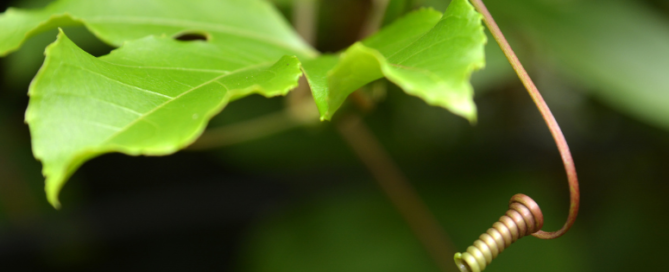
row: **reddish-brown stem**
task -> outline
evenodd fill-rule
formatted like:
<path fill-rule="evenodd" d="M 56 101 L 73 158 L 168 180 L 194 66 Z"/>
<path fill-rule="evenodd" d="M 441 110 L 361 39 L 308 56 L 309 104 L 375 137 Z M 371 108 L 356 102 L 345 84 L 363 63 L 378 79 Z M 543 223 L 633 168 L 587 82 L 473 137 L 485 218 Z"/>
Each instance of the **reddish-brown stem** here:
<path fill-rule="evenodd" d="M 449 237 L 439 226 L 438 222 L 398 167 L 364 123 L 358 115 L 350 114 L 338 120 L 336 127 L 341 135 L 374 177 L 380 187 L 407 223 L 427 251 L 442 271 L 453 271 L 454 267 L 447 256 L 453 256 L 455 252 Z"/>
<path fill-rule="evenodd" d="M 553 232 L 538 231 L 532 235 L 542 239 L 553 239 L 561 236 L 570 229 L 577 217 L 579 208 L 580 194 L 577 175 L 572 156 L 564 136 L 559 126 L 547 105 L 533 82 L 520 62 L 484 4 L 481 0 L 470 0 L 478 12 L 482 14 L 484 22 L 501 48 L 522 82 L 541 113 L 556 143 L 561 155 L 565 168 L 568 179 L 570 194 L 570 205 L 569 214 L 566 222 L 560 230 Z"/>

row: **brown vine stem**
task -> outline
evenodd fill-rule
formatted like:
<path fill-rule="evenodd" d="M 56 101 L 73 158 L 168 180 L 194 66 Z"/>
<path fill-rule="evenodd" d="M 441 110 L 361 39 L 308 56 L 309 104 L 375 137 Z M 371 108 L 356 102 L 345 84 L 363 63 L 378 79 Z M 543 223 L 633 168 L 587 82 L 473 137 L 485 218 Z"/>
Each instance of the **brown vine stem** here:
<path fill-rule="evenodd" d="M 390 200 L 439 267 L 441 271 L 456 271 L 449 256 L 453 256 L 455 252 L 450 239 L 442 230 L 436 220 L 402 173 L 382 147 L 378 141 L 364 124 L 360 117 L 356 115 L 348 114 L 336 122 L 336 127 L 341 135 L 371 173 L 378 184 Z"/>
<path fill-rule="evenodd" d="M 553 232 L 538 231 L 532 235 L 542 239 L 552 239 L 560 237 L 568 231 L 576 220 L 578 213 L 580 201 L 580 193 L 577 175 L 572 156 L 564 136 L 558 124 L 546 103 L 514 52 L 496 23 L 484 4 L 481 0 L 470 0 L 478 12 L 482 14 L 484 22 L 501 48 L 527 90 L 543 117 L 556 143 L 562 158 L 568 179 L 570 195 L 570 205 L 569 214 L 566 222 L 560 230 Z"/>
<path fill-rule="evenodd" d="M 362 39 L 377 32 L 381 25 L 388 5 L 391 0 L 372 0 L 372 7 L 371 12 L 368 17 L 363 26 L 360 33 L 360 38 Z"/>
<path fill-rule="evenodd" d="M 441 271 L 447 272 L 456 271 L 451 262 L 449 257 L 454 255 L 455 249 L 448 235 L 441 227 L 402 172 L 362 120 L 359 115 L 349 114 L 337 121 L 335 125 L 342 136 L 370 172 L 381 189 L 386 195 Z M 380 28 L 389 0 L 372 0 L 372 10 L 362 28 L 358 38 L 363 39 L 376 32 Z M 362 112 L 370 112 L 374 107 L 374 101 L 357 90 L 349 96 L 349 100 Z"/>
<path fill-rule="evenodd" d="M 192 151 L 212 149 L 246 142 L 272 135 L 307 124 L 296 119 L 287 111 L 280 111 L 252 119 L 247 121 L 221 127 L 208 129 L 197 141 L 186 149 Z"/>
<path fill-rule="evenodd" d="M 315 45 L 316 41 L 317 27 L 318 18 L 319 0 L 299 0 L 294 2 L 293 9 L 293 24 L 296 30 L 305 41 L 311 45 Z"/>

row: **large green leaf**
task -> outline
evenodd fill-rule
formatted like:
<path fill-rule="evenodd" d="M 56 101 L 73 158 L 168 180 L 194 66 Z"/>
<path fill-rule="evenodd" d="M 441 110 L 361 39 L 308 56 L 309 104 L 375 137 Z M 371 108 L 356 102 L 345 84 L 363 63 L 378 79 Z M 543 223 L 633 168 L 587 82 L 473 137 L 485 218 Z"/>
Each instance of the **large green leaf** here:
<path fill-rule="evenodd" d="M 299 61 L 294 57 L 284 57 L 279 60 L 250 63 L 222 53 L 219 47 L 203 42 L 182 43 L 168 38 L 157 38 L 151 37 L 127 43 L 124 47 L 107 56 L 97 59 L 83 52 L 62 33 L 57 42 L 48 47 L 45 63 L 30 87 L 29 94 L 31 98 L 26 118 L 30 126 L 35 156 L 43 162 L 48 199 L 55 206 L 59 205 L 57 195 L 68 176 L 85 161 L 100 154 L 116 151 L 134 155 L 163 155 L 172 153 L 193 142 L 204 129 L 208 120 L 228 103 L 230 99 L 255 92 L 268 96 L 283 95 L 296 86 L 301 73 Z"/>
<path fill-rule="evenodd" d="M 138 39 L 150 35 L 174 36 L 185 33 L 199 33 L 208 36 L 210 42 L 236 49 L 242 57 L 251 57 L 255 54 L 265 55 L 288 54 L 298 54 L 298 56 L 315 56 L 315 52 L 299 38 L 281 16 L 269 3 L 259 0 L 229 0 L 225 1 L 211 0 L 186 1 L 178 0 L 148 0 L 144 1 L 128 0 L 59 0 L 40 10 L 24 10 L 10 8 L 0 16 L 0 50 L 0 57 L 17 49 L 27 38 L 40 32 L 60 26 L 82 24 L 102 40 L 112 45 L 119 46 L 128 41 Z M 244 52 L 250 50 L 256 51 L 252 54 Z"/>
<path fill-rule="evenodd" d="M 125 45 L 108 56 L 97 59 L 83 52 L 62 33 L 57 41 L 47 49 L 45 63 L 33 82 L 29 92 L 31 99 L 26 116 L 33 140 L 33 152 L 43 163 L 48 199 L 55 207 L 59 206 L 57 195 L 68 177 L 85 161 L 106 152 L 121 152 L 133 155 L 163 155 L 172 153 L 193 142 L 204 129 L 208 120 L 231 100 L 256 92 L 268 96 L 283 95 L 296 86 L 301 73 L 299 60 L 291 55 L 306 58 L 317 54 L 297 36 L 270 4 L 259 0 L 197 1 L 104 1 L 60 0 L 43 9 L 30 11 L 10 9 L 0 17 L 0 56 L 16 50 L 29 36 L 58 26 L 82 24 L 102 40 L 114 45 Z M 206 42 L 179 42 L 170 38 L 185 33 L 197 33 L 208 37 Z"/>
<path fill-rule="evenodd" d="M 409 94 L 420 97 L 429 104 L 443 107 L 474 122 L 476 118 L 476 108 L 473 101 L 473 90 L 469 80 L 472 72 L 484 66 L 484 46 L 486 39 L 481 22 L 481 17 L 466 0 L 457 0 L 452 2 L 444 15 L 431 9 L 423 9 L 410 14 L 371 37 L 360 43 L 356 43 L 343 53 L 338 61 L 333 61 L 333 56 L 325 56 L 305 63 L 305 71 L 321 114 L 321 119 L 330 119 L 349 94 L 368 83 L 384 76 L 402 88 Z"/>

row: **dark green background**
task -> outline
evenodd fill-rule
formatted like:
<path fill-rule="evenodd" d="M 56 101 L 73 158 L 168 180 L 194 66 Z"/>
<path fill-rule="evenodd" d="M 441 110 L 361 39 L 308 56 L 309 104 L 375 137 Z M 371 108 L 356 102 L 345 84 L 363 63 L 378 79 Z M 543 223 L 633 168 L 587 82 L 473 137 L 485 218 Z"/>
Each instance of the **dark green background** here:
<path fill-rule="evenodd" d="M 206 152 L 182 152 L 166 157 L 130 157 L 118 154 L 104 155 L 84 165 L 69 181 L 62 194 L 63 209 L 57 212 L 46 203 L 40 164 L 31 155 L 28 127 L 23 122 L 28 85 L 41 63 L 43 48 L 55 39 L 55 30 L 35 37 L 21 49 L 0 62 L 0 271 L 119 271 L 323 271 L 439 271 L 330 122 L 300 128 L 259 140 Z M 618 1 L 635 8 L 614 13 L 606 7 L 591 16 L 616 21 L 652 18 L 655 28 L 621 29 L 614 25 L 585 25 L 556 11 L 561 3 L 571 2 L 571 8 L 595 4 L 607 5 L 608 1 L 489 0 L 489 7 L 547 99 L 570 144 L 581 181 L 582 202 L 579 219 L 567 235 L 551 242 L 526 237 L 506 251 L 485 271 L 661 271 L 666 267 L 669 200 L 669 125 L 669 116 L 658 115 L 654 121 L 633 114 L 646 106 L 633 99 L 615 102 L 614 82 L 594 79 L 585 64 L 574 63 L 573 58 L 592 59 L 585 42 L 607 55 L 612 66 L 599 72 L 617 75 L 618 79 L 634 82 L 643 74 L 666 75 L 664 86 L 669 85 L 669 64 L 632 66 L 614 65 L 621 56 L 667 56 L 669 49 L 648 51 L 642 33 L 669 35 L 669 23 L 669 1 Z M 425 200 L 459 251 L 465 249 L 505 211 L 508 199 L 515 193 L 529 194 L 541 205 L 546 219 L 545 230 L 555 230 L 563 224 L 568 208 L 566 177 L 553 141 L 530 99 L 490 40 L 488 70 L 475 74 L 479 123 L 474 126 L 440 108 L 431 107 L 389 84 L 385 98 L 364 119 Z M 371 5 L 363 0 L 322 0 L 317 49 L 335 52 L 353 43 Z M 211 125 L 222 126 L 283 109 L 284 100 L 252 97 L 232 103 Z M 67 28 L 68 36 L 93 55 L 104 55 L 111 50 L 81 28 Z M 448 1 L 415 1 L 388 14 L 397 14 L 422 4 L 444 9 Z M 0 11 L 11 5 L 41 5 L 27 1 L 3 2 Z M 669 95 L 669 89 L 656 89 L 658 100 Z M 282 11 L 291 16 L 288 4 L 279 4 Z M 593 31 L 584 41 L 584 29 Z"/>

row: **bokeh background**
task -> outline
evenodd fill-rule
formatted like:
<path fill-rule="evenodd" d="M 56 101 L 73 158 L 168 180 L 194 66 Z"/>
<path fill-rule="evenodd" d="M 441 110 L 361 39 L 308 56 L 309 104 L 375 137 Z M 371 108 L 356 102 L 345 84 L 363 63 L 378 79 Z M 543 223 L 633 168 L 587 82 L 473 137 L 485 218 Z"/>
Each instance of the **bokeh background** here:
<path fill-rule="evenodd" d="M 119 154 L 104 155 L 85 164 L 69 181 L 61 196 L 64 208 L 56 212 L 45 200 L 40 164 L 31 155 L 29 129 L 23 122 L 29 82 L 41 65 L 44 47 L 55 40 L 55 30 L 32 38 L 23 48 L 0 61 L 0 271 L 200 271 L 297 272 L 440 271 L 330 121 L 307 125 L 260 139 L 206 151 L 183 151 L 168 157 L 131 157 Z M 486 0 L 488 6 L 547 100 L 570 143 L 581 181 L 581 216 L 568 234 L 557 240 L 521 239 L 504 253 L 485 271 L 664 271 L 668 249 L 669 182 L 669 0 Z M 555 145 L 537 110 L 492 39 L 486 48 L 488 68 L 473 75 L 480 121 L 474 126 L 442 109 L 430 106 L 382 80 L 372 92 L 377 102 L 373 111 L 364 114 L 364 120 L 407 176 L 452 241 L 454 250 L 463 251 L 505 211 L 509 197 L 521 192 L 532 196 L 541 206 L 546 219 L 545 230 L 557 230 L 565 220 L 569 201 L 565 174 Z M 374 4 L 369 0 L 321 0 L 316 48 L 333 53 L 355 42 Z M 286 100 L 251 97 L 233 103 L 210 123 L 212 127 L 226 126 L 282 110 Z M 112 51 L 80 26 L 64 29 L 80 47 L 98 57 Z M 386 21 L 423 5 L 445 10 L 448 0 L 393 1 Z M 0 11 L 9 6 L 39 7 L 50 1 L 1 1 Z M 289 21 L 292 16 L 292 0 L 275 1 Z"/>

